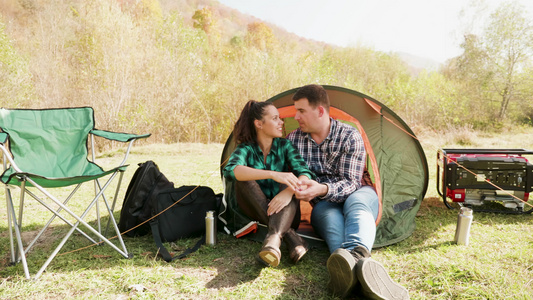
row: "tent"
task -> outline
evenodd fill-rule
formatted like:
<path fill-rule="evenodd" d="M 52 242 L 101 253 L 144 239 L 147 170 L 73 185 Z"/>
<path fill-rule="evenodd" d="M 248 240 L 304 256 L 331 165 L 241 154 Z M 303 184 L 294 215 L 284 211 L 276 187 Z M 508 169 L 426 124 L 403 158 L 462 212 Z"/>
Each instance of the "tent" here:
<path fill-rule="evenodd" d="M 424 152 L 419 142 L 412 131 L 403 120 L 390 109 L 378 101 L 361 93 L 341 87 L 331 86 L 323 86 L 327 91 L 331 102 L 330 115 L 334 118 L 356 127 L 363 136 L 367 153 L 367 166 L 374 182 L 380 201 L 380 215 L 377 221 L 377 230 L 374 248 L 386 246 L 402 241 L 411 235 L 415 229 L 415 218 L 428 187 L 428 167 Z M 223 213 L 223 217 L 227 221 L 229 229 L 234 232 L 240 229 L 251 221 L 247 216 L 242 213 L 236 203 L 233 182 L 224 181 L 226 209 Z M 278 109 L 285 122 L 285 135 L 298 127 L 297 123 L 293 118 L 296 112 L 293 105 L 292 96 L 297 92 L 297 88 L 282 93 L 269 99 Z M 309 224 L 311 207 L 302 202 L 301 206 L 302 214 L 302 221 L 298 232 L 310 241 L 317 240 Z M 221 172 L 236 145 L 231 134 L 226 142 L 221 159 Z M 252 236 L 253 239 L 261 240 L 267 230 L 260 231 Z"/>

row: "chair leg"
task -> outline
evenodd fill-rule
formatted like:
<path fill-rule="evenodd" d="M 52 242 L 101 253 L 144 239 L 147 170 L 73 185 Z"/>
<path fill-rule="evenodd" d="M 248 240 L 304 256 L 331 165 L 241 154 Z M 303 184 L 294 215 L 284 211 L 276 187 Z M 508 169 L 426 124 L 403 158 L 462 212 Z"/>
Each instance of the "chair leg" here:
<path fill-rule="evenodd" d="M 35 278 L 38 278 L 46 268 L 53 258 L 54 258 L 70 236 L 78 226 L 80 224 L 84 225 L 90 231 L 120 254 L 126 258 L 130 257 L 127 252 L 121 235 L 118 230 L 118 226 L 114 226 L 116 227 L 118 233 L 117 237 L 124 249 L 124 252 L 116 246 L 103 236 L 96 230 L 86 222 L 83 219 L 93 207 L 98 199 L 104 191 L 109 185 L 112 180 L 116 174 L 115 172 L 111 177 L 106 183 L 103 188 L 94 199 L 90 203 L 87 208 L 81 216 L 78 216 L 74 213 L 68 208 L 59 201 L 52 195 L 47 191 L 41 187 L 32 180 L 28 179 L 30 183 L 37 188 L 57 205 L 59 206 L 66 212 L 76 219 L 77 221 L 48 259 L 38 272 Z M 106 202 L 107 207 L 109 211 L 109 207 Z"/>
<path fill-rule="evenodd" d="M 124 249 L 123 253 L 118 247 L 113 244 L 92 227 L 83 220 L 92 208 L 98 201 L 98 199 L 103 193 L 113 178 L 110 178 L 106 184 L 105 184 L 103 189 L 99 191 L 99 192 L 87 208 L 79 218 L 73 213 L 69 211 L 66 207 L 63 208 L 78 220 L 65 236 L 60 243 L 52 253 L 47 260 L 42 266 L 40 270 L 36 273 L 35 278 L 40 277 L 43 272 L 59 252 L 75 230 L 76 230 L 80 223 L 86 227 L 99 237 L 103 242 L 105 242 L 122 255 L 127 258 L 129 257 L 121 236 L 119 232 L 118 237 Z M 104 198 L 104 202 L 109 212 L 110 209 L 106 200 Z M 118 232 L 118 226 L 116 226 L 116 222 L 114 222 L 115 228 Z M 53 198 L 51 194 L 49 197 L 56 202 Z"/>
<path fill-rule="evenodd" d="M 25 192 L 26 188 L 25 187 L 26 181 L 24 180 L 21 181 L 20 189 L 21 191 L 19 199 L 19 210 L 18 225 L 18 229 L 20 233 L 22 229 L 22 222 L 24 203 L 25 197 Z M 17 259 L 18 261 L 18 257 L 21 255 L 24 255 L 24 253 L 19 253 L 18 249 L 16 249 L 15 252 L 15 256 Z"/>
<path fill-rule="evenodd" d="M 118 240 L 123 250 L 123 252 L 127 254 L 127 257 L 125 258 L 130 258 L 130 256 L 127 252 L 127 250 L 121 234 L 116 221 L 113 214 L 113 209 L 111 208 L 110 207 L 108 202 L 106 198 L 102 197 L 104 203 L 106 207 L 109 217 L 108 224 L 111 220 Z M 114 173 L 110 179 L 108 181 L 104 187 L 104 190 L 102 190 L 100 194 L 103 195 L 103 191 L 104 191 L 117 173 Z M 120 187 L 119 185 L 117 188 L 116 194 L 118 194 L 118 190 Z M 122 177 L 123 173 L 121 172 L 119 177 Z M 116 203 L 113 203 L 113 207 L 114 205 Z M 115 198 L 116 200 L 116 196 L 115 194 Z"/>
<path fill-rule="evenodd" d="M 12 264 L 16 263 L 14 246 L 13 231 L 13 222 L 11 214 L 11 194 L 10 189 L 9 189 L 6 184 L 5 188 L 7 216 L 8 220 L 8 227 L 10 243 L 10 260 Z"/>
<path fill-rule="evenodd" d="M 111 213 L 113 213 L 115 208 L 116 202 L 121 185 L 124 173 L 124 172 L 121 171 L 119 177 L 117 186 L 113 200 L 113 202 L 111 208 Z M 104 234 L 104 236 L 107 236 L 107 234 L 111 220 L 111 216 L 108 220 Z"/>
<path fill-rule="evenodd" d="M 17 219 L 14 207 L 11 196 L 9 191 L 7 207 L 8 213 L 11 217 L 10 218 L 11 222 L 10 223 L 10 240 L 12 243 L 11 248 L 11 252 L 12 262 L 15 263 L 18 258 L 20 252 L 20 258 L 22 262 L 25 275 L 26 279 L 30 279 L 30 276 L 23 245 L 22 243 L 21 230 L 21 224 Z M 12 234 L 13 236 L 12 228 L 14 229 L 16 237 L 17 244 L 16 253 L 14 247 Z"/>
<path fill-rule="evenodd" d="M 21 185 L 21 193 L 20 200 L 19 217 L 17 218 L 10 191 L 6 188 L 6 199 L 8 211 L 8 217 L 10 236 L 11 256 L 12 262 L 16 263 L 19 258 L 22 262 L 26 278 L 31 278 L 29 272 L 26 258 L 26 254 L 44 231 L 43 229 L 29 246 L 24 249 L 21 233 L 22 228 L 21 221 L 23 216 L 24 196 L 27 193 L 51 211 L 54 215 L 47 224 L 47 228 L 56 216 L 71 226 L 71 228 L 40 269 L 33 278 L 39 278 L 51 262 L 63 247 L 74 231 L 78 231 L 95 243 L 90 237 L 77 227 L 81 224 L 101 240 L 100 244 L 104 242 L 120 254 L 126 258 L 130 258 L 123 240 L 113 215 L 113 211 L 106 198 L 102 196 L 105 191 L 118 173 L 114 173 L 96 194 L 83 213 L 79 216 L 70 210 L 66 205 L 72 194 L 63 202 L 60 201 L 31 179 L 27 179 L 29 182 L 60 208 L 54 210 L 46 203 L 25 188 L 24 180 Z M 110 215 L 110 222 L 112 222 L 122 250 L 101 234 L 100 230 L 97 230 L 88 224 L 84 219 L 97 203 L 101 196 L 107 211 Z M 60 214 L 62 211 L 74 218 L 77 221 L 73 224 Z M 12 235 L 14 230 L 17 246 Z"/>
<path fill-rule="evenodd" d="M 37 201 L 51 212 L 53 213 L 53 215 L 32 241 L 27 247 L 25 251 L 28 252 L 33 246 L 57 216 L 59 218 L 71 227 L 74 226 L 70 221 L 63 217 L 60 213 L 62 209 L 61 207 L 54 212 L 54 208 L 51 207 L 37 196 L 26 189 L 26 193 L 28 193 L 31 197 Z M 68 205 L 67 204 L 74 194 L 79 188 L 82 184 L 78 184 L 67 198 L 63 202 L 64 205 Z M 77 227 L 77 231 L 91 242 L 95 244 L 98 243 L 92 238 L 83 231 Z"/>
<path fill-rule="evenodd" d="M 96 219 L 98 231 L 99 233 L 103 232 L 101 230 L 100 213 L 100 209 L 99 202 L 98 199 L 95 203 L 96 209 L 95 207 L 96 215 Z M 99 182 L 97 178 L 96 180 L 95 178 L 94 183 L 95 196 L 96 198 L 99 192 L 100 190 L 101 192 L 101 187 Z M 99 238 L 99 242 L 102 242 L 102 240 L 103 239 Z M 103 192 L 102 195 L 103 197 Z"/>

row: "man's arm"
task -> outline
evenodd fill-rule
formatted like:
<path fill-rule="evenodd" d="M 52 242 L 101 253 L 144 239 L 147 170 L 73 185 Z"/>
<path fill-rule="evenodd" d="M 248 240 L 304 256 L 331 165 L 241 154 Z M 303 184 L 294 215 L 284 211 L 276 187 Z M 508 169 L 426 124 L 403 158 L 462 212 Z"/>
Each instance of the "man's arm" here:
<path fill-rule="evenodd" d="M 338 165 L 333 166 L 336 170 L 336 180 L 328 180 L 327 184 L 328 188 L 326 195 L 320 197 L 321 199 L 334 202 L 342 202 L 351 194 L 356 190 L 361 187 L 361 181 L 363 174 L 366 161 L 366 153 L 363 140 L 359 132 L 355 131 L 350 136 L 347 142 L 343 143 L 343 150 L 337 161 Z"/>

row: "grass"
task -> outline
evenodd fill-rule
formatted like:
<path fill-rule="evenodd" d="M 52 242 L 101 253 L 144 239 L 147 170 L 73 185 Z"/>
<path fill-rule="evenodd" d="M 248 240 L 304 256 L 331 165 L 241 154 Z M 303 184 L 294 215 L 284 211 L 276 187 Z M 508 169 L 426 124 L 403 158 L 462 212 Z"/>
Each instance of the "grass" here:
<path fill-rule="evenodd" d="M 328 256 L 327 250 L 312 249 L 298 266 L 289 262 L 287 249 L 282 249 L 282 262 L 278 268 L 264 268 L 256 263 L 254 257 L 260 247 L 260 243 L 218 234 L 218 244 L 213 247 L 204 246 L 185 259 L 168 263 L 156 258 L 154 243 L 150 235 L 137 238 L 124 238 L 129 251 L 134 254 L 134 259 L 124 259 L 106 246 L 97 246 L 70 253 L 87 245 L 86 240 L 76 235 L 64 248 L 38 280 L 25 280 L 21 264 L 9 266 L 7 224 L 3 221 L 0 226 L 0 299 L 193 299 L 333 299 L 326 289 L 328 277 L 325 263 Z M 435 147 L 441 147 L 438 138 L 427 135 L 423 145 L 426 150 L 432 183 L 416 218 L 417 228 L 412 236 L 400 243 L 372 251 L 373 257 L 385 265 L 393 278 L 410 290 L 411 299 L 532 299 L 533 291 L 533 217 L 529 215 L 508 215 L 488 213 L 475 213 L 469 246 L 457 246 L 453 242 L 458 211 L 447 209 L 436 195 L 434 180 Z M 162 145 L 154 144 L 135 147 L 128 160 L 131 164 L 126 172 L 118 203 L 122 202 L 127 185 L 138 163 L 153 159 L 166 176 L 177 185 L 207 185 L 222 193 L 219 171 L 221 144 L 182 144 Z M 43 262 L 48 251 L 59 242 L 61 234 L 68 228 L 55 220 L 52 227 L 46 234 L 47 238 L 30 253 L 30 272 L 35 273 Z M 43 210 L 29 198 L 27 202 L 24 230 L 36 230 L 47 220 Z M 196 242 L 195 238 L 181 240 L 169 245 L 177 254 Z M 105 166 L 112 165 L 121 159 L 119 151 L 100 157 L 99 163 Z M 504 138 L 498 137 L 501 147 L 509 146 Z M 92 192 L 89 186 L 81 193 L 88 195 Z M 3 208 L 0 213 L 1 220 L 7 219 Z M 453 146 L 454 140 L 448 140 L 447 145 Z"/>

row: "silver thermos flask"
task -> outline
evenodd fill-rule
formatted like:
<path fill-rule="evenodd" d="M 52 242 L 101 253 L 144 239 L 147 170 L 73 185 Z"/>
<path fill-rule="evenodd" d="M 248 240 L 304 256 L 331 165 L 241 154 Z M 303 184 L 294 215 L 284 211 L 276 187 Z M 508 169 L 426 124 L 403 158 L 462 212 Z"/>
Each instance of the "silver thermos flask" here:
<path fill-rule="evenodd" d="M 470 230 L 473 218 L 472 209 L 465 207 L 461 207 L 458 217 L 456 231 L 454 241 L 459 245 L 468 245 L 469 243 Z"/>
<path fill-rule="evenodd" d="M 217 228 L 216 224 L 215 213 L 214 211 L 208 211 L 207 210 L 205 219 L 206 235 L 206 244 L 209 245 L 216 245 L 217 240 L 216 239 Z"/>

